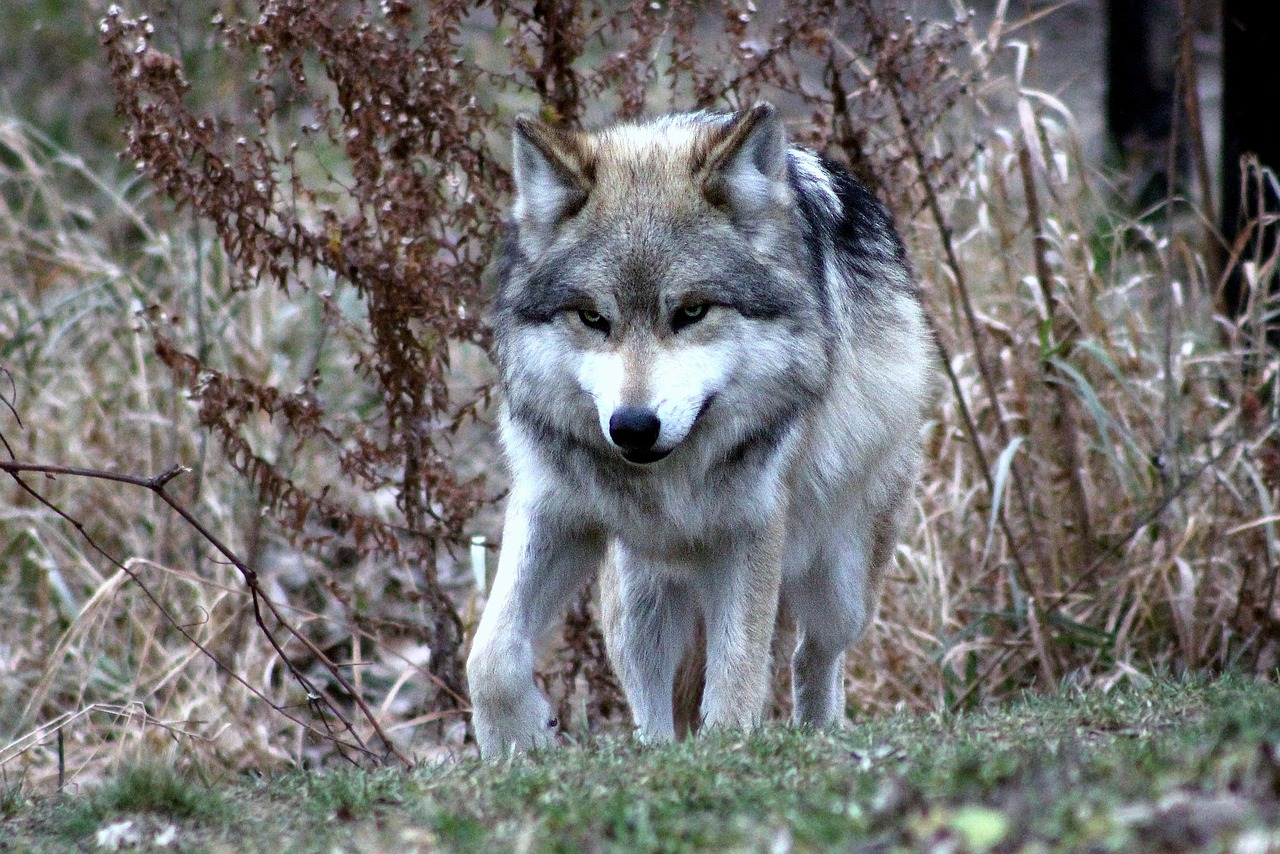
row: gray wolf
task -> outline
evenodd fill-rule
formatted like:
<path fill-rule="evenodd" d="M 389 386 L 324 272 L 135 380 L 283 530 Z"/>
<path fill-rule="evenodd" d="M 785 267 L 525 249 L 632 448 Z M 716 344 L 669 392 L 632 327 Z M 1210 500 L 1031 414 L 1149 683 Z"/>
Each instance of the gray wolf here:
<path fill-rule="evenodd" d="M 919 433 L 932 386 L 932 345 L 905 254 L 886 209 L 842 168 L 788 142 L 783 120 L 764 103 L 742 112 L 684 114 L 578 133 L 519 118 L 514 131 L 515 199 L 498 269 L 493 325 L 502 390 L 501 435 L 513 478 L 497 574 L 467 662 L 475 729 L 482 755 L 492 757 L 552 744 L 556 721 L 532 677 L 538 646 L 571 598 L 600 571 L 606 640 L 642 739 L 674 738 L 673 688 L 682 657 L 695 635 L 705 638 L 701 724 L 747 728 L 759 722 L 768 690 L 771 636 L 781 595 L 798 622 L 793 665 L 795 722 L 825 727 L 844 720 L 843 655 L 870 623 L 919 470 Z"/>

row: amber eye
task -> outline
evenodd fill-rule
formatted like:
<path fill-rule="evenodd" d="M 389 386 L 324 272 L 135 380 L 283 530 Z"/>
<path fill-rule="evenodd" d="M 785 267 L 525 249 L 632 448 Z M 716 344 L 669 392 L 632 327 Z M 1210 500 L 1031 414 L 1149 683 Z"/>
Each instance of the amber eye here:
<path fill-rule="evenodd" d="M 610 324 L 608 320 L 598 312 L 591 310 L 583 309 L 578 312 L 579 318 L 583 324 L 589 328 L 597 330 L 607 334 L 610 329 Z"/>
<path fill-rule="evenodd" d="M 706 316 L 708 308 L 707 304 L 700 304 L 681 307 L 675 313 L 672 319 L 672 329 L 677 332 L 700 321 Z"/>

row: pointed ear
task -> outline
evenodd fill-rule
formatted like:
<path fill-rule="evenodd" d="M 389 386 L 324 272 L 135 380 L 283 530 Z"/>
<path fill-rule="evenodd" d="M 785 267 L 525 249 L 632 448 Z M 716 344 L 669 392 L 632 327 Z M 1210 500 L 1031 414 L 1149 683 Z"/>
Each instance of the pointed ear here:
<path fill-rule="evenodd" d="M 787 174 L 787 142 L 784 124 L 774 107 L 767 103 L 761 103 L 746 111 L 736 114 L 725 126 L 717 140 L 713 142 L 704 167 L 704 195 L 715 205 L 729 208 L 735 213 L 748 216 L 759 213 L 775 202 L 785 199 L 788 191 Z"/>
<path fill-rule="evenodd" d="M 513 140 L 513 159 L 516 196 L 513 212 L 516 222 L 525 229 L 533 231 L 545 239 L 560 222 L 581 208 L 590 192 L 592 171 L 582 138 L 573 132 L 554 128 L 524 116 L 518 116 L 515 121 Z"/>

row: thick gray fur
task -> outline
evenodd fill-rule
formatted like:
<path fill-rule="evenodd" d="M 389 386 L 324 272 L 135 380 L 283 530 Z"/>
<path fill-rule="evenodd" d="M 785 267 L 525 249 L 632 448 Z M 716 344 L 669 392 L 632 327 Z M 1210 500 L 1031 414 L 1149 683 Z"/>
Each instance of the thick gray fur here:
<path fill-rule="evenodd" d="M 600 572 L 606 639 L 642 738 L 673 738 L 672 688 L 681 657 L 700 619 L 705 627 L 707 661 L 701 715 L 704 725 L 750 727 L 759 721 L 768 688 L 769 646 L 780 595 L 799 624 L 793 661 L 795 721 L 823 726 L 844 720 L 843 653 L 863 634 L 873 614 L 917 479 L 921 425 L 933 384 L 932 348 L 906 256 L 885 208 L 841 167 L 787 143 L 783 123 L 772 106 L 731 114 L 693 113 L 577 134 L 521 120 L 514 135 L 517 196 L 500 264 L 493 328 L 503 391 L 501 431 L 513 481 L 497 577 L 467 662 L 476 734 L 485 757 L 552 744 L 552 711 L 532 680 L 537 651 L 572 596 Z M 621 409 L 656 422 L 652 447 L 636 448 L 617 430 Z"/>

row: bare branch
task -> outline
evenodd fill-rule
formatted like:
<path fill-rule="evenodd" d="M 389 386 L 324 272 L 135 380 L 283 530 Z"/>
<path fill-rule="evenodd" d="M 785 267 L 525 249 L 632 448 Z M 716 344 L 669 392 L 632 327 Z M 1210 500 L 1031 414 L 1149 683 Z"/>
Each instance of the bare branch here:
<path fill-rule="evenodd" d="M 374 712 L 340 672 L 339 668 L 307 638 L 291 626 L 260 588 L 256 571 L 245 565 L 228 546 L 167 492 L 165 485 L 188 469 L 178 464 L 156 476 L 144 477 L 84 468 L 0 460 L 0 470 L 6 471 L 25 492 L 73 526 L 96 552 L 132 579 L 172 626 L 223 671 L 281 714 L 313 734 L 335 744 L 347 759 L 346 749 L 354 749 L 381 762 L 381 757 L 370 750 L 335 703 L 293 664 L 264 620 L 262 610 L 264 606 L 272 617 L 311 652 L 355 703 L 384 746 L 386 752 L 408 768 L 412 764 L 394 746 L 383 730 Z M 22 473 L 72 476 L 123 483 L 147 489 L 156 494 L 229 561 L 241 574 L 250 593 L 256 624 L 289 672 L 306 693 L 308 700 L 328 727 L 326 711 L 339 721 L 342 729 L 355 743 L 348 743 L 333 735 L 332 730 L 320 731 L 289 713 L 287 709 L 274 703 L 205 647 L 174 618 L 138 575 L 99 546 L 82 523 L 49 501 L 23 480 Z"/>

